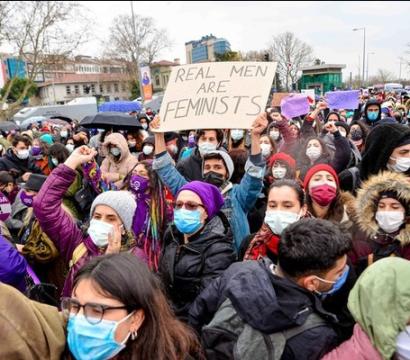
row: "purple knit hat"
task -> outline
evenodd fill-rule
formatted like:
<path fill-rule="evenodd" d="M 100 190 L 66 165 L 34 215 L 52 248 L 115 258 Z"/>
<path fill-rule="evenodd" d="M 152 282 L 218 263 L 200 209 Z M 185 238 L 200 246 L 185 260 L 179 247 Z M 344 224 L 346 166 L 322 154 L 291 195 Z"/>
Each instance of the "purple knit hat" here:
<path fill-rule="evenodd" d="M 183 186 L 178 192 L 177 197 L 182 190 L 188 190 L 193 192 L 199 196 L 203 204 L 208 216 L 209 220 L 213 218 L 220 210 L 224 203 L 224 200 L 221 194 L 219 189 L 215 186 L 211 184 L 199 181 L 192 181 Z"/>

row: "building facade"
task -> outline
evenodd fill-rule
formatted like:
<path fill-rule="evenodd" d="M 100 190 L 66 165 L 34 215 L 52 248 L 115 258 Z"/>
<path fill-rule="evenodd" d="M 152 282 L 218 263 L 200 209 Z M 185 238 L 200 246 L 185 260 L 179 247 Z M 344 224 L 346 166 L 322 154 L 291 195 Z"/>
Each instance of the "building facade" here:
<path fill-rule="evenodd" d="M 323 95 L 325 92 L 332 91 L 342 86 L 342 69 L 346 67 L 346 65 L 338 64 L 321 64 L 308 67 L 302 68 L 302 75 L 298 83 L 299 89 L 315 89 L 316 94 Z"/>
<path fill-rule="evenodd" d="M 206 62 L 211 62 L 215 61 L 215 54 L 222 54 L 226 52 L 231 50 L 230 44 L 226 39 L 222 38 L 218 38 L 212 35 L 203 36 L 201 39 L 192 41 L 185 43 L 186 53 L 186 64 Z"/>
<path fill-rule="evenodd" d="M 160 92 L 165 91 L 173 67 L 180 65 L 180 60 L 175 58 L 173 62 L 165 60 L 160 60 L 162 61 L 155 62 L 150 65 L 151 75 L 153 87 L 154 92 Z"/>

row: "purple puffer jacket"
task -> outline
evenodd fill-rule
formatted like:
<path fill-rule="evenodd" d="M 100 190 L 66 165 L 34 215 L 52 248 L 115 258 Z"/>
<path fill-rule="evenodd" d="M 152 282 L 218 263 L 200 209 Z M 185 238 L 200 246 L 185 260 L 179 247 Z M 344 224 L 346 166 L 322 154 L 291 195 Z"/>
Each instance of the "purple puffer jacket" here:
<path fill-rule="evenodd" d="M 27 263 L 25 259 L 12 245 L 7 239 L 0 235 L 0 282 L 10 285 L 18 289 L 23 292 L 25 291 L 25 279 Z"/>
<path fill-rule="evenodd" d="M 63 197 L 66 192 L 76 177 L 76 172 L 62 163 L 57 168 L 53 170 L 41 188 L 40 192 L 34 197 L 33 206 L 34 213 L 39 222 L 42 229 L 54 243 L 68 266 L 73 257 L 73 253 L 80 243 L 84 243 L 87 251 L 70 269 L 66 278 L 62 294 L 63 297 L 70 297 L 72 292 L 73 282 L 74 276 L 79 269 L 93 257 L 104 254 L 105 250 L 99 248 L 94 244 L 89 236 L 83 233 L 77 225 L 72 217 L 65 212 L 61 206 Z M 136 247 L 130 250 L 136 256 L 145 260 L 143 250 Z"/>

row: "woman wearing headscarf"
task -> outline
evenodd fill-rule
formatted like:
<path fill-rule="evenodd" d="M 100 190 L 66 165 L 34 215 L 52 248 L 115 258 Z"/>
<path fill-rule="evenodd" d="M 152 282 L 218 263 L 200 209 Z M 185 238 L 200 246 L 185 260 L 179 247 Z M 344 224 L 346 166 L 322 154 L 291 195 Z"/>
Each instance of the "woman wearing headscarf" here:
<path fill-rule="evenodd" d="M 369 267 L 359 278 L 350 293 L 348 303 L 349 310 L 356 322 L 352 337 L 324 356 L 321 360 L 388 360 L 392 359 L 407 360 L 410 354 L 410 289 L 410 266 L 408 261 L 397 258 L 386 258 Z"/>
<path fill-rule="evenodd" d="M 367 181 L 362 184 L 362 188 L 358 191 L 355 209 L 356 213 L 356 222 L 360 232 L 354 232 L 352 261 L 357 265 L 359 272 L 376 261 L 385 257 L 395 256 L 404 258 L 410 261 L 410 225 L 406 222 L 410 214 L 410 186 L 407 177 L 402 174 L 390 172 L 383 172 L 375 176 L 370 177 Z"/>
<path fill-rule="evenodd" d="M 179 191 L 176 197 L 174 217 L 174 226 L 170 227 L 165 234 L 163 250 L 160 259 L 159 271 L 175 311 L 177 315 L 183 319 L 187 317 L 190 306 L 197 296 L 209 283 L 226 269 L 236 259 L 229 222 L 220 211 L 224 201 L 219 189 L 213 185 L 198 181 L 193 181 L 183 186 Z"/>

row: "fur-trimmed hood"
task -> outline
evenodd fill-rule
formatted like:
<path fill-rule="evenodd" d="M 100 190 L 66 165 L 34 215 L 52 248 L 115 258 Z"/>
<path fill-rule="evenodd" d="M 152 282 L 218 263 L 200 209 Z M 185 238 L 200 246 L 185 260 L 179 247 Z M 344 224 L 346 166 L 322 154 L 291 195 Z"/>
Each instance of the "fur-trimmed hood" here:
<path fill-rule="evenodd" d="M 372 237 L 376 235 L 380 229 L 375 219 L 375 215 L 377 210 L 377 204 L 381 193 L 385 191 L 397 191 L 398 197 L 410 203 L 410 179 L 401 173 L 395 173 L 386 171 L 371 177 L 363 183 L 357 194 L 355 209 L 355 215 L 356 221 L 359 226 L 368 236 Z M 410 220 L 408 217 L 405 227 L 400 232 L 397 238 L 403 246 L 410 244 Z"/>

